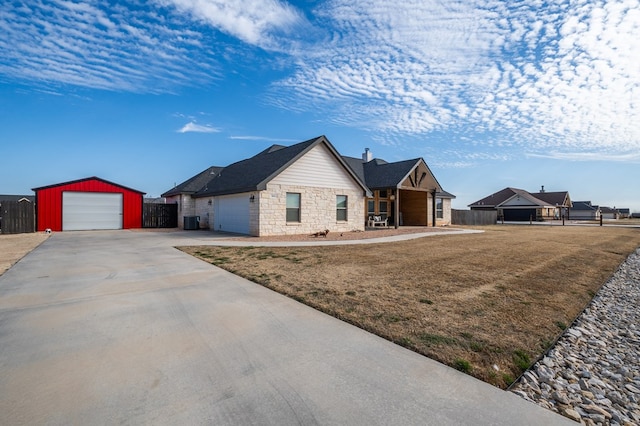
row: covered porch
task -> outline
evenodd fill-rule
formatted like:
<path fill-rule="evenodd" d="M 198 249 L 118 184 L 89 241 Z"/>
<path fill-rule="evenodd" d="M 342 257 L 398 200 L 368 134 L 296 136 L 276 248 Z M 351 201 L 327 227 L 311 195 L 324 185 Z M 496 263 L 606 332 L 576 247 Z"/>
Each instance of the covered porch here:
<path fill-rule="evenodd" d="M 453 196 L 443 191 L 436 179 L 423 161 L 417 161 L 411 169 L 393 186 L 371 188 L 372 196 L 366 200 L 367 205 L 365 223 L 369 228 L 381 225 L 396 228 L 403 226 L 429 226 L 434 227 L 446 221 L 445 209 L 448 205 L 450 215 L 450 201 Z"/>

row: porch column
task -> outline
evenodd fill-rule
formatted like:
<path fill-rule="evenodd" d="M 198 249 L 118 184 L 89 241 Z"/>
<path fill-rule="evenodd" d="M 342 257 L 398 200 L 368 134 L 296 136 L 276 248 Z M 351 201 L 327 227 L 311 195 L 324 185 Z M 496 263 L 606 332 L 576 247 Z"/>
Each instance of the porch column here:
<path fill-rule="evenodd" d="M 432 227 L 435 227 L 436 225 L 436 190 L 435 188 L 432 192 Z"/>
<path fill-rule="evenodd" d="M 397 229 L 399 228 L 400 218 L 400 211 L 399 207 L 400 203 L 400 189 L 396 187 L 395 191 L 394 210 L 394 228 Z"/>

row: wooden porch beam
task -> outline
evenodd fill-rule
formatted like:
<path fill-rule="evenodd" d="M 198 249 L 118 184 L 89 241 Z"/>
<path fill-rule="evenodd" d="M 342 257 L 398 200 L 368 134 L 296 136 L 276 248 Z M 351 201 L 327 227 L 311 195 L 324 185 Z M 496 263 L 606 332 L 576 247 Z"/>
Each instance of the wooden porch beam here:
<path fill-rule="evenodd" d="M 397 229 L 399 228 L 400 217 L 400 190 L 397 186 L 395 190 L 394 211 L 394 228 Z"/>
<path fill-rule="evenodd" d="M 435 187 L 432 191 L 432 227 L 435 227 L 436 225 L 436 191 Z"/>

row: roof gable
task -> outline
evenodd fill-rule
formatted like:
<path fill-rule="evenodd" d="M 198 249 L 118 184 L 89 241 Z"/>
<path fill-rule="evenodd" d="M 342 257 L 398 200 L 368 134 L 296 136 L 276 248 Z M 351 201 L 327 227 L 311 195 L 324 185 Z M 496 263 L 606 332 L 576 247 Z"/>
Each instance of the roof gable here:
<path fill-rule="evenodd" d="M 549 204 L 535 197 L 526 191 L 519 190 L 514 193 L 515 194 L 506 200 L 496 206 L 496 207 L 513 206 L 525 206 L 548 207 Z"/>
<path fill-rule="evenodd" d="M 527 192 L 522 190 L 514 188 L 508 187 L 502 190 L 488 196 L 469 205 L 469 207 L 473 206 L 478 207 L 495 207 L 501 204 L 516 194 L 520 192 Z"/>
<path fill-rule="evenodd" d="M 352 169 L 363 178 L 369 189 L 377 189 L 396 188 L 400 187 L 411 188 L 435 189 L 442 192 L 442 188 L 424 160 L 420 158 L 389 163 L 381 159 L 374 159 L 368 162 L 352 157 L 343 157 Z"/>
<path fill-rule="evenodd" d="M 400 186 L 406 188 L 442 191 L 441 187 L 427 165 L 421 157 L 416 163 L 414 167 L 406 174 Z"/>
<path fill-rule="evenodd" d="M 216 195 L 222 195 L 253 191 L 266 189 L 267 183 L 313 148 L 319 144 L 324 144 L 341 165 L 367 193 L 368 189 L 362 181 L 345 162 L 325 136 L 320 136 L 288 147 L 274 145 L 252 157 L 232 164 L 223 169 L 200 190 L 193 195 L 197 197 Z"/>
<path fill-rule="evenodd" d="M 91 177 L 64 182 L 40 187 L 32 188 L 33 191 L 38 191 L 56 187 L 70 185 L 87 181 L 98 181 L 130 191 L 135 192 L 141 194 L 145 194 L 147 193 L 137 190 L 112 182 L 106 180 L 95 176 Z"/>

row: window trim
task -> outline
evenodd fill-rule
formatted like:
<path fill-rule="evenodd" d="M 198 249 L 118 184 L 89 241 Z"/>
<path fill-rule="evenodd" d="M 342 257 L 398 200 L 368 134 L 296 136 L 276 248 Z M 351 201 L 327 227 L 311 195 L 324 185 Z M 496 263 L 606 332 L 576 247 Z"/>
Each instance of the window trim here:
<path fill-rule="evenodd" d="M 346 195 L 345 195 L 340 194 L 336 195 L 336 221 L 341 222 L 347 222 L 348 220 L 348 196 Z M 340 198 L 343 197 L 344 201 L 344 207 L 340 207 Z M 340 213 L 344 211 L 344 218 L 340 218 Z"/>
<path fill-rule="evenodd" d="M 439 219 L 443 219 L 444 217 L 444 199 L 442 198 L 437 197 L 436 200 L 436 218 Z"/>
<path fill-rule="evenodd" d="M 285 219 L 286 223 L 290 224 L 301 223 L 301 193 L 293 192 L 286 192 L 285 213 Z M 292 196 L 297 196 L 297 207 L 289 207 L 290 194 Z M 296 215 L 297 219 L 290 219 L 290 213 L 294 213 L 292 212 L 297 211 Z"/>

